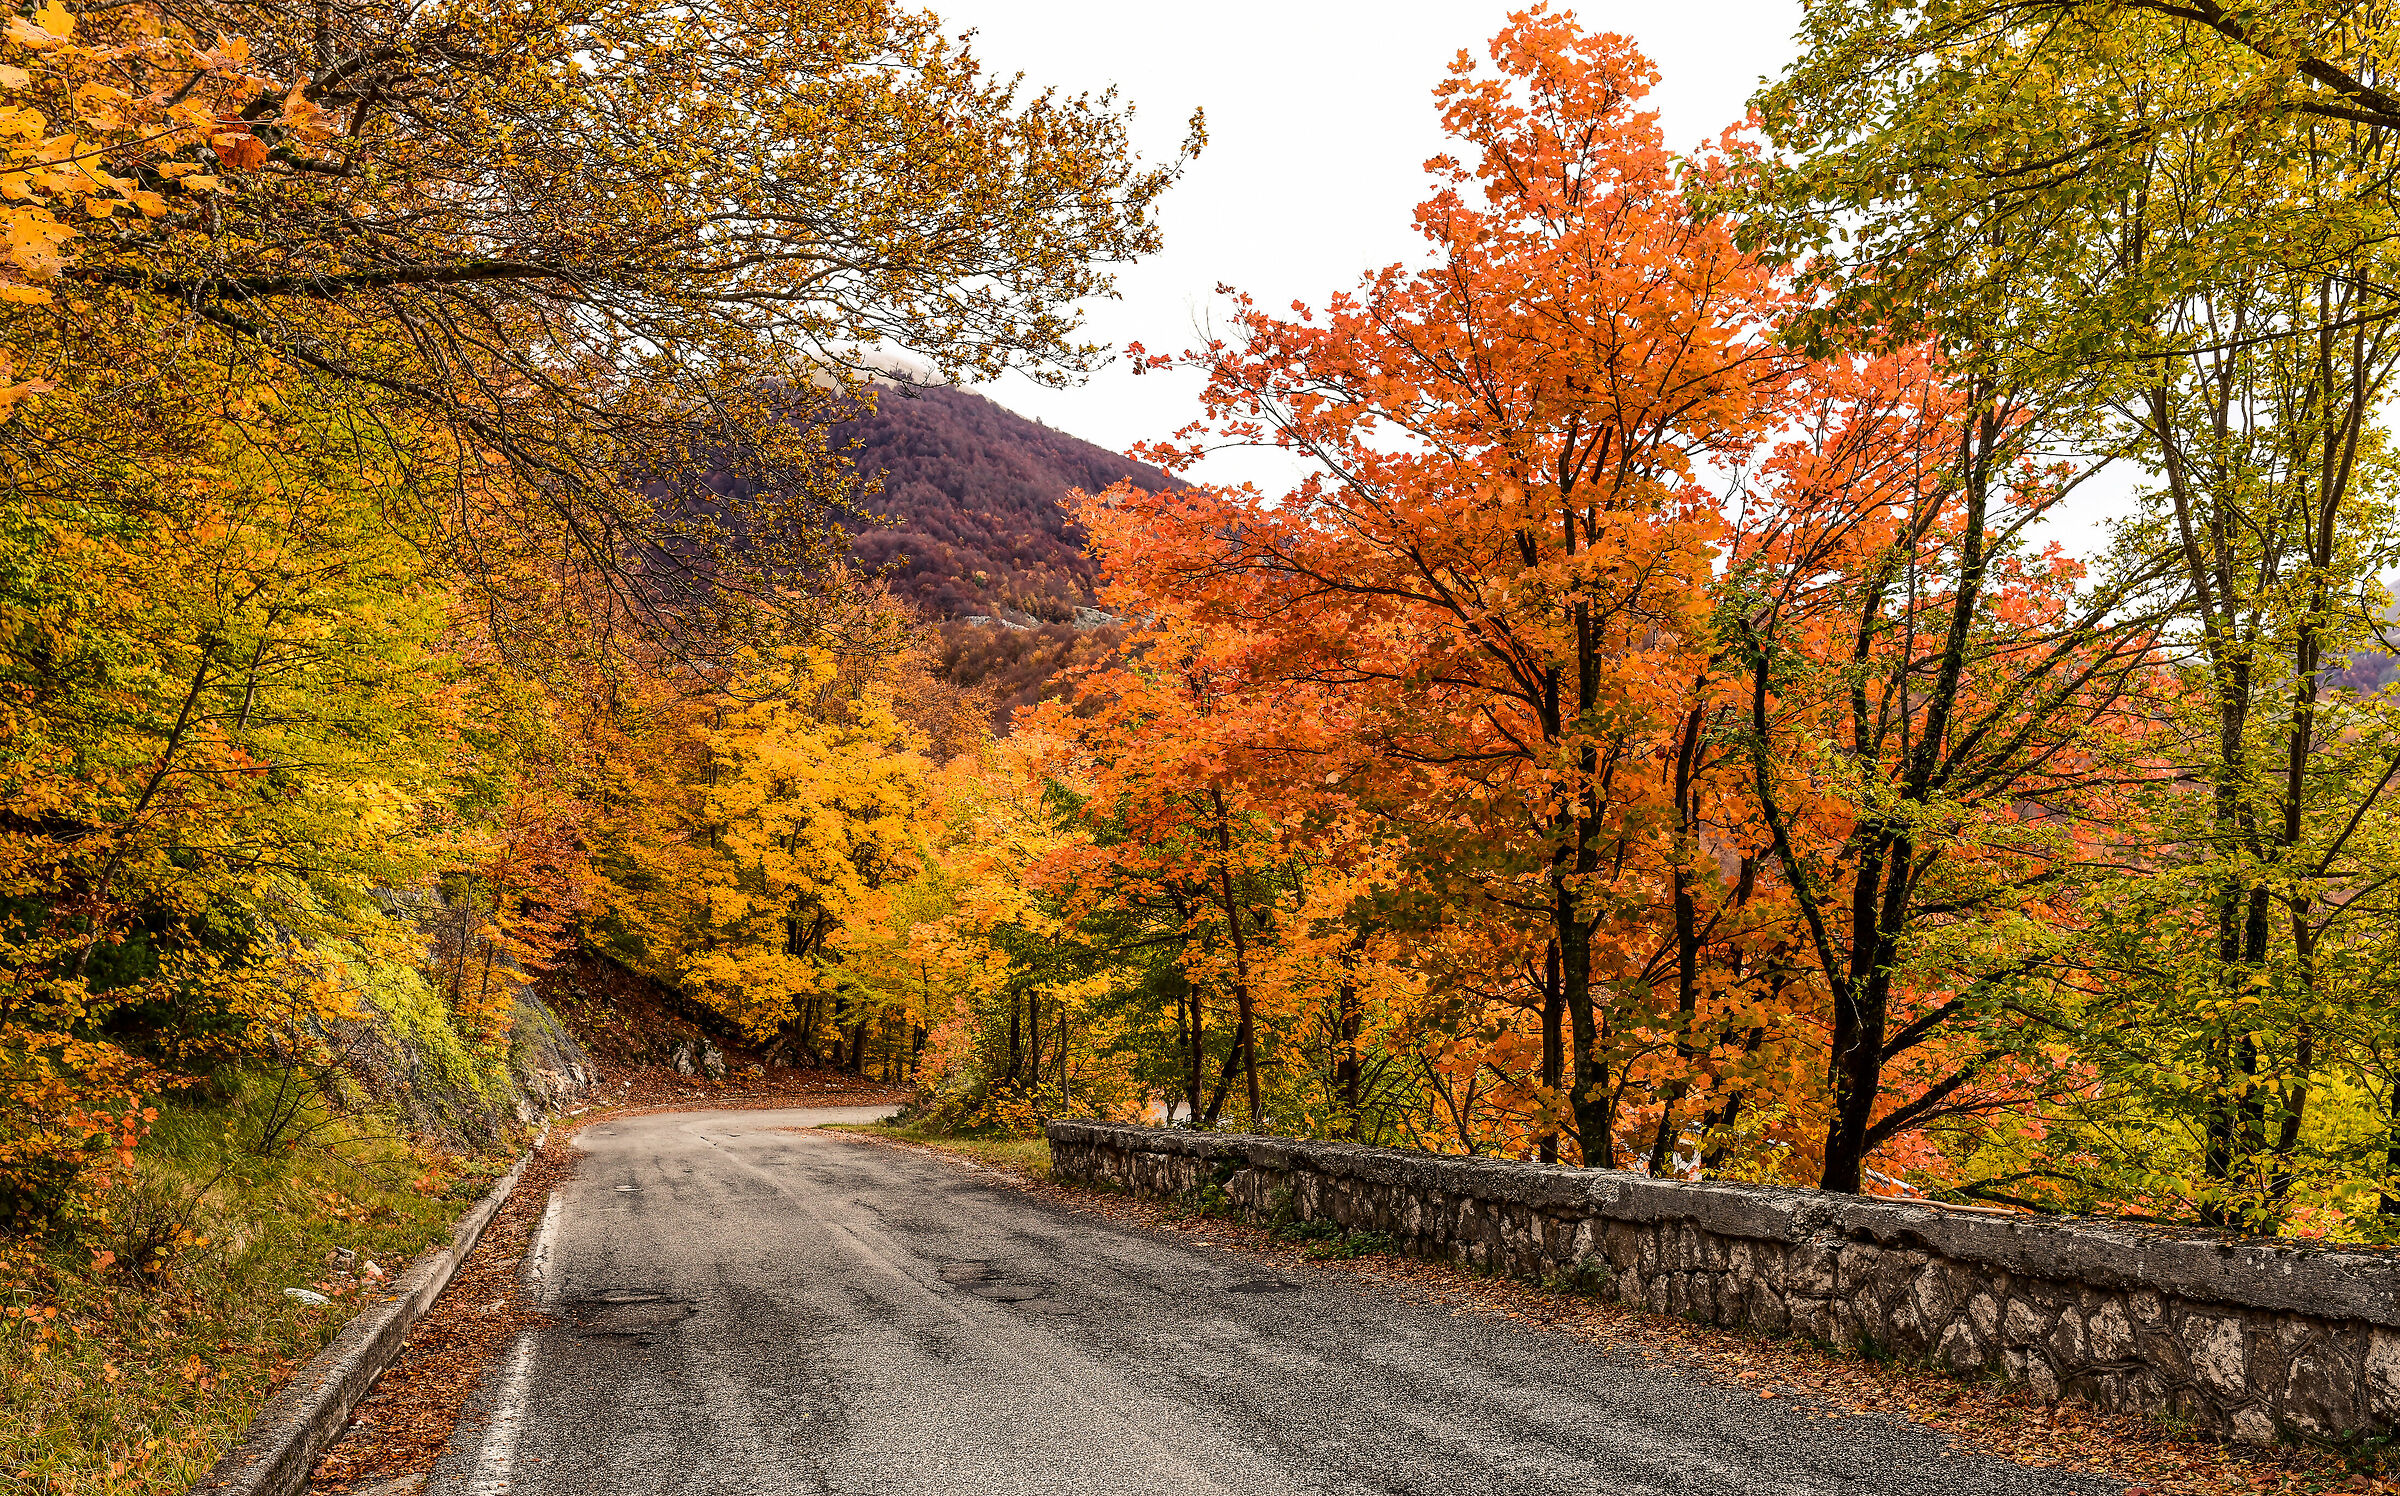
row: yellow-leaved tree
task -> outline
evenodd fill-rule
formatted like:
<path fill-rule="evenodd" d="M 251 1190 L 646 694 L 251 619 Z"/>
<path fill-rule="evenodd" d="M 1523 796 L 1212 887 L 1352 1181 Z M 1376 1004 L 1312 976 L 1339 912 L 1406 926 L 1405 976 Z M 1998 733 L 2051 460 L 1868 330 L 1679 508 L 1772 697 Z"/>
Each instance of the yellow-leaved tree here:
<path fill-rule="evenodd" d="M 825 1061 L 827 1046 L 863 1043 L 864 1009 L 839 970 L 848 941 L 885 923 L 892 891 L 914 871 L 914 819 L 922 802 L 925 764 L 893 706 L 888 679 L 847 682 L 840 658 L 822 647 L 790 646 L 760 656 L 745 670 L 705 731 L 704 781 L 688 871 L 687 918 L 669 964 L 683 990 L 795 1057 Z"/>
<path fill-rule="evenodd" d="M 1139 1116 L 1149 1092 L 1137 1073 L 1140 1046 L 1127 1023 L 1126 993 L 1142 985 L 1145 952 L 1127 948 L 1123 924 L 1102 928 L 1087 920 L 1073 885 L 1092 842 L 1079 808 L 1093 791 L 1088 760 L 1068 738 L 1037 723 L 951 759 L 934 781 L 926 866 L 920 882 L 941 910 L 919 920 L 890 959 L 916 976 L 929 1037 L 915 1075 L 928 1119 L 936 1125 L 1022 1134 L 1048 1115 Z"/>

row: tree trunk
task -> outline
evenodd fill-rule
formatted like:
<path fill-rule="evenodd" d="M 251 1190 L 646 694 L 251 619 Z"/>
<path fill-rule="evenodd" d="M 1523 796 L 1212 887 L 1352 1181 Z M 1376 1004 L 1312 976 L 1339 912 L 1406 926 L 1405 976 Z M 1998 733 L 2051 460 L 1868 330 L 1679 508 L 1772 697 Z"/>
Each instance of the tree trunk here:
<path fill-rule="evenodd" d="M 1043 1050 L 1043 1036 L 1041 1024 L 1041 1004 L 1037 992 L 1027 997 L 1027 1054 L 1025 1068 L 1027 1089 L 1038 1089 L 1042 1078 Z"/>
<path fill-rule="evenodd" d="M 785 1025 L 779 1043 L 788 1060 L 804 1061 L 811 1066 L 821 1065 L 822 1059 L 814 1041 L 820 1000 L 811 997 L 803 1003 L 800 1013 Z"/>
<path fill-rule="evenodd" d="M 1242 1050 L 1238 1042 L 1230 1045 L 1214 1089 L 1209 1096 L 1200 1126 L 1205 1129 L 1212 1129 L 1216 1126 L 1233 1078 L 1239 1071 Z"/>
<path fill-rule="evenodd" d="M 1362 1135 L 1362 1067 L 1359 1045 L 1363 1013 L 1356 977 L 1356 962 L 1367 940 L 1363 925 L 1353 938 L 1344 962 L 1343 975 L 1337 991 L 1337 1005 L 1339 1054 L 1334 1075 L 1343 1111 L 1343 1135 L 1356 1139 Z"/>
<path fill-rule="evenodd" d="M 93 887 L 90 933 L 77 955 L 73 973 L 78 981 L 88 977 L 91 959 L 105 929 L 106 904 L 112 895 L 114 881 L 125 860 L 128 841 L 173 768 L 175 758 L 191 726 L 207 682 L 215 648 L 220 642 L 212 632 L 201 637 L 199 659 L 176 719 L 136 802 L 116 829 L 115 843 Z"/>
<path fill-rule="evenodd" d="M 1246 938 L 1230 872 L 1230 817 L 1221 789 L 1212 786 L 1209 792 L 1215 815 L 1220 856 L 1218 872 L 1222 905 L 1235 958 L 1234 990 L 1237 1006 L 1237 1031 L 1235 1040 L 1246 1081 L 1250 1131 L 1259 1132 L 1263 1115 L 1256 1054 L 1252 987 L 1249 978 Z"/>
<path fill-rule="evenodd" d="M 1845 1194 L 1863 1191 L 1869 1132 L 1880 1096 L 1891 979 L 1909 897 L 1909 876 L 1913 849 L 1905 839 L 1887 839 L 1878 855 L 1861 862 L 1853 900 L 1854 921 L 1850 938 L 1853 957 L 1848 979 L 1837 987 L 1832 1061 L 1835 1113 L 1830 1122 L 1820 1188 Z"/>
<path fill-rule="evenodd" d="M 1676 946 L 1677 1018 L 1675 1049 L 1683 1070 L 1666 1087 L 1648 1169 L 1653 1176 L 1665 1175 L 1676 1138 L 1674 1125 L 1677 1107 L 1690 1090 L 1690 1070 L 1698 1054 L 1694 1041 L 1700 954 L 1702 941 L 1690 862 L 1697 855 L 1695 834 L 1697 816 L 1693 798 L 1704 707 L 1695 707 L 1688 713 L 1679 736 L 1675 773 L 1674 800 L 1677 815 L 1672 880 L 1672 899 Z"/>
<path fill-rule="evenodd" d="M 1565 1039 L 1562 1029 L 1564 1017 L 1564 989 L 1559 944 L 1553 939 L 1547 942 L 1543 988 L 1541 1082 L 1547 1097 L 1556 1098 L 1563 1082 Z M 1560 1136 L 1553 1101 L 1545 1104 L 1553 1107 L 1539 1142 L 1540 1162 L 1554 1164 L 1558 1161 Z"/>
<path fill-rule="evenodd" d="M 2379 1214 L 2388 1217 L 2400 1217 L 2400 1076 L 2395 1076 L 2388 1086 L 2387 1111 L 2386 1181 L 2378 1207 Z"/>
<path fill-rule="evenodd" d="M 1569 1020 L 1571 1079 L 1569 1100 L 1583 1167 L 1613 1167 L 1614 1161 L 1610 1129 L 1607 1063 L 1601 1052 L 1591 985 L 1591 924 L 1582 918 L 1572 893 L 1562 878 L 1554 878 L 1555 939 L 1560 950 L 1562 992 Z"/>
<path fill-rule="evenodd" d="M 1178 979 L 1183 995 L 1179 1000 L 1189 1003 L 1189 1088 L 1187 1098 L 1188 1121 L 1195 1127 L 1199 1126 L 1204 1094 L 1204 1038 L 1203 1027 L 1204 1011 L 1200 989 L 1178 973 Z"/>

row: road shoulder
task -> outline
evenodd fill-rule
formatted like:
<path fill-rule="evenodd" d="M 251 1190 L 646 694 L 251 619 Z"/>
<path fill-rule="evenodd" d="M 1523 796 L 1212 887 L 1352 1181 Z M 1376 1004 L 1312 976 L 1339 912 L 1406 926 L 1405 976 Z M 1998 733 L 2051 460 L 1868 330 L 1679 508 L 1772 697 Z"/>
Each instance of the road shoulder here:
<path fill-rule="evenodd" d="M 1946 1437 L 1956 1452 L 1995 1456 L 2029 1466 L 2089 1473 L 2126 1484 L 2128 1496 L 2249 1496 L 2259 1493 L 2400 1492 L 2400 1483 L 2349 1470 L 2340 1451 L 2321 1449 L 2254 1450 L 2181 1435 L 2159 1424 L 2070 1404 L 2045 1405 L 1998 1382 L 1963 1382 L 1927 1367 L 1865 1361 L 1801 1341 L 1769 1338 L 1656 1315 L 1599 1300 L 1392 1254 L 1338 1255 L 1361 1244 L 1283 1240 L 1265 1228 L 1196 1213 L 1168 1203 L 1054 1183 L 1045 1168 L 987 1144 L 894 1137 L 878 1129 L 841 1129 L 838 1135 L 862 1144 L 931 1154 L 1065 1210 L 1257 1257 L 1280 1272 L 1338 1274 L 1365 1291 L 1392 1294 L 1599 1344 L 1728 1380 L 1764 1399 L 1798 1399 L 1811 1416 L 1831 1422 L 1865 1415 L 1905 1419 Z"/>

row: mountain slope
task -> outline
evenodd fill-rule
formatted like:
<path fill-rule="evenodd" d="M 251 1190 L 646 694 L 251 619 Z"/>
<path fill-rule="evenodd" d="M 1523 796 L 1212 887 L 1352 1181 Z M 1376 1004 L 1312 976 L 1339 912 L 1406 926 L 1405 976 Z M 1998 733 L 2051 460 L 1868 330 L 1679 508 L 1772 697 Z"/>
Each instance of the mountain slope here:
<path fill-rule="evenodd" d="M 1170 486 L 1166 473 L 1023 417 L 967 390 L 935 387 L 879 390 L 875 414 L 837 427 L 835 445 L 851 444 L 861 475 L 881 475 L 882 490 L 867 506 L 892 523 L 857 535 L 853 554 L 867 567 L 885 568 L 896 590 L 938 620 L 983 616 L 1018 624 L 1073 623 L 1076 608 L 1093 605 L 1094 563 L 1083 553 L 1084 533 L 1070 522 L 1061 502 L 1070 490 L 1098 491 L 1124 479 L 1155 491 Z"/>
<path fill-rule="evenodd" d="M 1155 492 L 1172 484 L 1165 472 L 1048 427 L 962 389 L 881 389 L 875 414 L 842 424 L 833 434 L 837 450 L 848 444 L 861 477 L 880 477 L 881 491 L 865 503 L 888 524 L 860 531 L 852 553 L 863 566 L 882 571 L 899 595 L 916 604 L 941 634 L 944 678 L 987 693 L 1000 726 L 1018 708 L 1058 692 L 1060 671 L 1107 657 L 1122 635 L 1111 619 L 1093 612 L 1096 569 L 1062 503 L 1072 489 L 1096 492 L 1126 479 Z"/>

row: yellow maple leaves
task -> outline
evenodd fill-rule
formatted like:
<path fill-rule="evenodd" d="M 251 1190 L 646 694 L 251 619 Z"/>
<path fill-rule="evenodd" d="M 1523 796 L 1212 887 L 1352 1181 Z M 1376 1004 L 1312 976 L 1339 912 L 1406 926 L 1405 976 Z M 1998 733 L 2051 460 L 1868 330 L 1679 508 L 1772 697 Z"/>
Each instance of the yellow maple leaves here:
<path fill-rule="evenodd" d="M 11 17 L 8 26 L 8 34 L 11 39 L 38 50 L 49 50 L 71 41 L 75 27 L 75 18 L 56 0 L 49 1 L 29 18 Z"/>
<path fill-rule="evenodd" d="M 0 301 L 43 305 L 74 260 L 79 221 L 107 221 L 122 215 L 164 220 L 201 194 L 228 190 L 215 170 L 250 171 L 265 165 L 271 149 L 247 121 L 248 106 L 271 82 L 245 70 L 250 48 L 237 36 L 204 47 L 169 26 L 163 13 L 138 5 L 86 27 L 55 0 L 30 16 L 9 19 L 5 44 L 15 57 L 0 70 L 0 239 Z M 291 84 L 274 119 L 280 137 L 309 142 L 331 134 L 331 116 Z M 36 389 L 13 386 L 0 416 Z"/>
<path fill-rule="evenodd" d="M 741 697 L 722 711 L 707 738 L 710 780 L 702 811 L 705 851 L 687 894 L 697 907 L 686 948 L 677 964 L 681 980 L 763 1038 L 790 1020 L 802 1003 L 825 992 L 845 937 L 877 924 L 890 888 L 913 872 L 913 830 L 925 769 L 879 683 L 850 695 L 839 681 L 838 662 L 824 650 L 794 649 L 756 662 L 739 687 Z"/>

